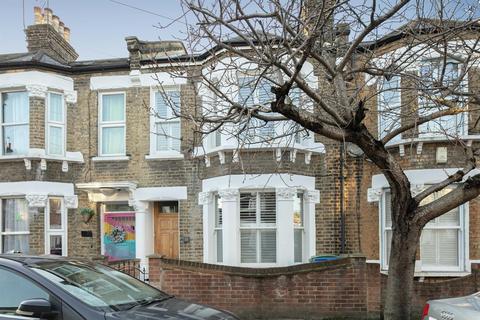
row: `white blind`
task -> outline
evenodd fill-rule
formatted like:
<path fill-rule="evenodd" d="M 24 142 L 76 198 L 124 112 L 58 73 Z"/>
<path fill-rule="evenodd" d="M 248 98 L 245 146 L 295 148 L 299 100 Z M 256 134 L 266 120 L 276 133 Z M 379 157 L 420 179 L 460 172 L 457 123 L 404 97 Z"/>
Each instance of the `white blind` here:
<path fill-rule="evenodd" d="M 257 230 L 241 230 L 241 263 L 257 263 Z"/>
<path fill-rule="evenodd" d="M 276 222 L 276 193 L 274 192 L 261 192 L 260 194 L 259 192 L 260 202 L 260 219 L 262 224 L 275 224 Z"/>
<path fill-rule="evenodd" d="M 261 256 L 260 261 L 263 263 L 275 263 L 276 261 L 276 230 L 261 230 L 260 233 L 260 241 L 261 241 L 260 245 L 261 249 L 260 252 Z"/>
<path fill-rule="evenodd" d="M 240 221 L 242 225 L 249 224 L 254 224 L 256 223 L 257 205 L 256 206 L 257 200 L 256 193 L 241 193 L 240 196 Z"/>

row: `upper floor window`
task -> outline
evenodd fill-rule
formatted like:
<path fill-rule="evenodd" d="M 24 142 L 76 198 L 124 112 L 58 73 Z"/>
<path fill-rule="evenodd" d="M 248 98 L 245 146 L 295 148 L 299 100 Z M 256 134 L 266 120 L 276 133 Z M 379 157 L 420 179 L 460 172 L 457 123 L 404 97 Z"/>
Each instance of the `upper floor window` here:
<path fill-rule="evenodd" d="M 126 150 L 125 145 L 125 132 L 126 128 L 125 115 L 125 93 L 104 93 L 100 95 L 99 133 L 99 148 L 101 156 L 120 156 L 125 155 Z"/>
<path fill-rule="evenodd" d="M 177 90 L 167 90 L 163 92 L 155 92 L 155 102 L 153 128 L 154 137 L 153 138 L 153 152 L 158 153 L 171 151 L 180 152 L 181 138 L 181 125 L 179 116 L 181 108 L 181 103 L 180 92 Z"/>
<path fill-rule="evenodd" d="M 1 138 L 3 146 L 2 151 L 2 155 L 12 155 L 27 154 L 29 147 L 29 98 L 27 92 L 23 91 L 19 91 L 17 92 L 5 92 L 1 94 Z"/>
<path fill-rule="evenodd" d="M 271 84 L 267 79 L 244 75 L 238 77 L 238 83 L 239 87 L 238 96 L 238 102 L 246 107 L 250 108 L 257 104 L 264 105 L 268 103 L 274 99 L 273 94 L 271 91 Z M 275 126 L 274 122 L 268 122 L 253 118 L 248 122 L 248 128 L 245 128 L 244 137 L 248 142 L 252 142 L 257 138 L 273 138 L 275 135 Z"/>
<path fill-rule="evenodd" d="M 446 91 L 441 88 L 451 88 L 448 90 L 453 90 L 458 92 L 462 92 L 466 90 L 466 80 L 460 79 L 461 65 L 455 62 L 448 62 L 445 64 L 440 60 L 430 60 L 423 63 L 420 67 L 421 90 L 419 96 L 418 108 L 419 116 L 426 116 L 447 108 L 447 107 L 435 101 L 435 98 L 442 98 L 454 101 L 461 107 L 463 102 L 463 98 L 457 95 L 450 95 L 444 96 Z M 455 136 L 467 134 L 467 117 L 466 113 L 461 113 L 456 115 L 450 115 L 441 117 L 420 125 L 418 129 L 420 136 Z"/>
<path fill-rule="evenodd" d="M 464 264 L 462 262 L 464 255 L 464 240 L 464 223 L 463 219 L 464 213 L 464 204 L 431 221 L 423 228 L 420 241 L 420 256 L 422 271 L 463 271 Z M 382 231 L 382 264 L 385 270 L 388 266 L 390 253 L 392 234 L 391 203 L 391 196 L 390 191 L 386 191 L 383 198 Z M 426 204 L 439 198 L 452 190 L 446 189 L 430 196 L 423 200 L 422 204 Z"/>
<path fill-rule="evenodd" d="M 65 154 L 65 146 L 66 142 L 65 133 L 66 132 L 65 127 L 65 108 L 64 99 L 63 95 L 56 93 L 48 93 L 47 110 L 47 153 L 51 155 L 56 155 L 61 156 Z"/>
<path fill-rule="evenodd" d="M 277 259 L 276 218 L 276 192 L 242 192 L 240 195 L 240 233 L 241 263 L 276 263 Z"/>
<path fill-rule="evenodd" d="M 400 76 L 395 76 L 389 79 L 385 79 L 380 83 L 378 97 L 378 135 L 381 140 L 384 137 L 392 131 L 400 127 L 401 101 L 400 80 Z M 401 139 L 400 134 L 390 141 L 395 141 Z"/>

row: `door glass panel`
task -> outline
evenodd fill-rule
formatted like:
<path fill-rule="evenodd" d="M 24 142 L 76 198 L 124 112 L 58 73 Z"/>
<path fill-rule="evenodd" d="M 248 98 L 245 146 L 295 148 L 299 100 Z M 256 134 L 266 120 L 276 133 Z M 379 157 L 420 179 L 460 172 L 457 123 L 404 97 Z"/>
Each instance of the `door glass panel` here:
<path fill-rule="evenodd" d="M 52 229 L 62 229 L 62 203 L 61 199 L 49 199 L 49 210 L 50 208 L 49 214 L 50 218 L 49 219 L 49 228 Z"/>
<path fill-rule="evenodd" d="M 62 255 L 62 236 L 60 235 L 50 235 L 50 240 L 49 238 L 50 243 L 50 247 L 49 252 L 51 255 Z"/>
<path fill-rule="evenodd" d="M 176 201 L 162 201 L 164 202 L 159 202 L 159 213 L 178 213 L 178 202 Z"/>
<path fill-rule="evenodd" d="M 29 299 L 40 298 L 49 300 L 49 294 L 35 284 L 27 279 L 11 271 L 1 268 L 0 269 L 0 281 L 1 285 L 0 296 L 0 313 L 5 313 L 15 311 L 21 302 Z"/>

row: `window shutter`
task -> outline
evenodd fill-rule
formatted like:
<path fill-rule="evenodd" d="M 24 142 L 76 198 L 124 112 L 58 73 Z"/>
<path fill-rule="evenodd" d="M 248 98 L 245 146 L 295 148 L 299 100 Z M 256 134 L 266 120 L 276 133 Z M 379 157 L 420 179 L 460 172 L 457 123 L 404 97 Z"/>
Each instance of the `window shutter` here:
<path fill-rule="evenodd" d="M 392 227 L 391 208 L 391 196 L 390 192 L 386 192 L 385 195 L 385 227 L 390 228 Z"/>
<path fill-rule="evenodd" d="M 175 112 L 174 114 L 172 111 L 172 117 L 175 117 L 175 113 L 178 114 L 180 114 L 181 110 L 181 101 L 180 92 L 178 91 L 169 91 L 168 94 L 171 103 L 171 107 Z"/>
<path fill-rule="evenodd" d="M 156 109 L 155 107 L 156 115 L 156 116 L 163 119 L 167 119 L 168 115 L 168 105 L 165 100 L 163 94 L 160 92 L 156 92 L 155 95 L 155 103 Z"/>
<path fill-rule="evenodd" d="M 156 134 L 157 144 L 157 151 L 164 151 L 168 150 L 168 143 L 167 136 L 169 133 L 168 127 L 168 123 L 159 123 L 155 126 L 157 126 Z"/>
<path fill-rule="evenodd" d="M 303 244 L 303 229 L 295 229 L 294 232 L 294 263 L 298 263 L 302 262 L 302 258 L 303 254 L 302 250 Z"/>
<path fill-rule="evenodd" d="M 254 100 L 253 99 L 253 90 L 255 85 L 255 81 L 253 77 L 239 77 L 238 81 L 239 83 L 239 91 L 238 93 L 239 97 L 238 102 L 245 105 L 250 106 L 248 105 L 253 105 Z"/>
<path fill-rule="evenodd" d="M 170 123 L 171 129 L 171 137 L 170 139 L 172 140 L 171 147 L 172 145 L 172 150 L 179 151 L 180 151 L 180 140 L 181 134 L 180 130 L 181 130 L 180 126 L 180 122 L 178 121 L 179 122 L 174 122 Z"/>
<path fill-rule="evenodd" d="M 240 219 L 241 225 L 250 224 L 255 224 L 256 222 L 256 193 L 241 193 L 240 196 Z"/>
<path fill-rule="evenodd" d="M 442 266 L 458 266 L 458 231 L 454 229 L 448 230 L 437 230 L 436 233 L 438 244 L 438 253 L 439 251 L 438 263 Z"/>
<path fill-rule="evenodd" d="M 275 192 L 261 192 L 260 194 L 259 192 L 260 198 L 260 219 L 262 224 L 275 224 L 276 222 L 276 196 Z"/>
<path fill-rule="evenodd" d="M 378 96 L 378 123 L 379 137 L 382 138 L 390 132 L 400 127 L 401 119 L 400 120 L 401 108 L 401 103 L 400 80 L 399 76 L 396 76 L 389 80 L 384 80 L 380 89 L 380 93 Z M 394 140 L 400 139 L 402 137 L 398 136 Z"/>
<path fill-rule="evenodd" d="M 260 237 L 261 253 L 260 262 L 265 263 L 275 263 L 276 261 L 276 230 L 261 230 L 260 233 Z"/>
<path fill-rule="evenodd" d="M 257 263 L 257 230 L 241 230 L 241 263 Z"/>
<path fill-rule="evenodd" d="M 274 96 L 272 92 L 271 91 L 271 82 L 266 79 L 263 78 L 259 80 L 259 83 L 257 88 L 258 96 L 259 103 L 264 104 L 268 103 L 274 100 Z"/>
<path fill-rule="evenodd" d="M 216 230 L 216 248 L 217 262 L 221 263 L 222 261 L 223 263 L 223 230 Z"/>
<path fill-rule="evenodd" d="M 423 230 L 421 237 L 420 254 L 422 262 L 422 265 L 437 265 L 437 244 L 435 230 Z"/>

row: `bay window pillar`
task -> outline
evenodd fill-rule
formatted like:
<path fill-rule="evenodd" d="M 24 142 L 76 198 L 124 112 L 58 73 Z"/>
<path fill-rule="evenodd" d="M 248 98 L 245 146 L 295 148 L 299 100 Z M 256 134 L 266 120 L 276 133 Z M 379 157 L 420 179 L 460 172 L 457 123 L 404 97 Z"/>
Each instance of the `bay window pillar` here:
<path fill-rule="evenodd" d="M 148 247 L 147 241 L 153 241 L 153 239 L 147 239 L 147 235 L 150 234 L 148 227 L 152 225 L 148 221 L 147 214 L 148 204 L 142 201 L 134 201 L 133 205 L 135 212 L 135 246 L 136 258 L 140 260 L 140 268 L 142 271 L 144 267 L 148 271 L 148 262 L 147 255 L 152 253 L 147 251 Z"/>
<path fill-rule="evenodd" d="M 240 265 L 240 228 L 239 205 L 239 189 L 224 189 L 219 191 L 219 195 L 221 198 L 222 203 L 223 247 L 223 263 L 226 265 L 236 266 Z"/>
<path fill-rule="evenodd" d="M 277 264 L 280 266 L 286 266 L 294 264 L 294 198 L 297 192 L 296 188 L 276 188 L 276 192 L 277 234 Z"/>
<path fill-rule="evenodd" d="M 311 257 L 316 255 L 316 224 L 315 205 L 320 202 L 320 194 L 318 190 L 306 190 L 303 195 L 304 197 L 304 227 L 305 233 L 304 254 L 303 259 L 305 261 Z"/>
<path fill-rule="evenodd" d="M 215 263 L 215 244 L 214 240 L 215 220 L 215 206 L 212 199 L 213 198 L 212 193 L 208 192 L 200 192 L 199 195 L 199 205 L 203 205 L 203 261 L 206 263 Z"/>

